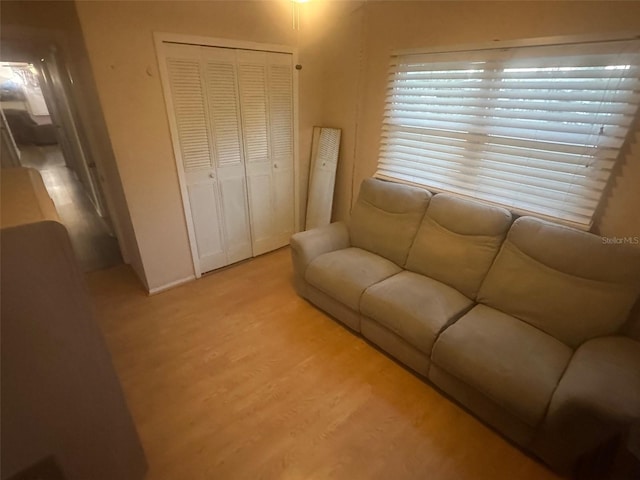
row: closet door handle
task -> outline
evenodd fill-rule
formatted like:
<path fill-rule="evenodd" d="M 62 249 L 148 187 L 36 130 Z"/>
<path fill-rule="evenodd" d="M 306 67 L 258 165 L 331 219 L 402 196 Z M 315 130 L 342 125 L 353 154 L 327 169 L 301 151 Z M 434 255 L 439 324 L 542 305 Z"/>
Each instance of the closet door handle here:
<path fill-rule="evenodd" d="M 215 174 L 214 173 L 210 173 L 209 176 L 209 178 L 213 179 L 215 178 Z"/>

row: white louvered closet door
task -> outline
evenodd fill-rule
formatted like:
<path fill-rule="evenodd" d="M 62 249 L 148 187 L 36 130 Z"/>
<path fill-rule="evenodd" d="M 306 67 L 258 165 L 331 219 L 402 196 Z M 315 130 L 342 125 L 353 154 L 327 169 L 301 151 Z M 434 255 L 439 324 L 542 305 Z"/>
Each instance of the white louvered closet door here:
<path fill-rule="evenodd" d="M 237 54 L 240 101 L 242 114 L 242 127 L 247 177 L 252 234 L 253 254 L 257 255 L 287 245 L 294 228 L 293 123 L 292 79 L 292 56 L 287 54 L 238 50 Z"/>
<path fill-rule="evenodd" d="M 179 155 L 183 168 L 190 209 L 187 213 L 187 221 L 191 223 L 197 249 L 198 260 L 202 273 L 228 264 L 224 234 L 222 227 L 220 194 L 213 160 L 209 130 L 209 122 L 204 89 L 203 72 L 200 48 L 186 45 L 169 44 L 165 46 L 171 105 L 178 137 L 176 151 Z"/>
<path fill-rule="evenodd" d="M 289 244 L 289 240 L 294 231 L 294 165 L 293 142 L 293 111 L 292 56 L 285 54 L 269 53 L 267 57 L 268 73 L 268 86 L 270 141 L 270 150 L 272 161 L 272 175 L 274 204 L 272 232 L 272 248 L 278 248 Z"/>
<path fill-rule="evenodd" d="M 167 68 L 168 109 L 173 115 L 175 152 L 182 167 L 189 208 L 187 215 L 192 241 L 196 246 L 200 272 L 205 272 L 287 245 L 294 228 L 293 112 L 292 55 L 222 48 L 164 43 Z"/>
<path fill-rule="evenodd" d="M 236 52 L 231 49 L 208 47 L 200 47 L 204 63 L 207 104 L 210 123 L 214 163 L 220 195 L 220 200 L 228 264 L 252 257 L 252 250 L 247 191 L 241 130 L 240 105 L 237 83 Z"/>

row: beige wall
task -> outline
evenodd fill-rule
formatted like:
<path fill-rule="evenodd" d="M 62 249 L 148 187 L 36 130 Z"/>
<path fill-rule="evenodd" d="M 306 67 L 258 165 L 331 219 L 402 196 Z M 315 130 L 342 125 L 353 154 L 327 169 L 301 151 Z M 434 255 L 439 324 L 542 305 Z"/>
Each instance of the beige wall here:
<path fill-rule="evenodd" d="M 2 60 L 28 60 L 37 61 L 54 44 L 58 50 L 58 55 L 68 68 L 74 83 L 72 94 L 77 107 L 81 125 L 89 143 L 90 153 L 105 181 L 103 185 L 108 206 L 125 259 L 131 264 L 143 283 L 146 282 L 144 271 L 129 211 L 100 106 L 92 73 L 74 4 L 70 2 L 16 2 L 4 1 L 0 4 L 2 27 Z"/>
<path fill-rule="evenodd" d="M 598 233 L 607 236 L 632 237 L 640 237 L 640 129 L 636 128 L 636 130 L 630 139 L 624 150 L 624 154 L 620 160 L 611 183 L 610 193 L 601 206 L 601 211 L 597 226 Z"/>
<path fill-rule="evenodd" d="M 324 98 L 322 116 L 324 125 L 343 129 L 342 133 L 333 208 L 333 217 L 343 219 L 348 217 L 354 188 L 352 181 L 353 162 L 351 160 L 355 154 L 358 117 L 359 110 L 362 106 L 360 96 L 367 82 L 363 72 L 365 56 L 365 5 L 362 1 L 356 9 L 349 13 L 342 12 L 335 16 L 330 32 L 324 37 L 323 50 L 326 67 L 322 78 Z"/>
<path fill-rule="evenodd" d="M 603 34 L 640 29 L 640 2 L 541 2 L 427 2 L 378 1 L 366 3 L 364 7 L 351 13 L 349 19 L 342 20 L 345 29 L 327 37 L 325 48 L 336 53 L 326 65 L 324 76 L 339 82 L 349 93 L 340 90 L 337 84 L 326 92 L 323 109 L 323 122 L 341 126 L 348 138 L 356 137 L 355 144 L 343 149 L 338 174 L 334 219 L 345 219 L 348 215 L 353 195 L 357 196 L 358 186 L 363 178 L 373 175 L 376 168 L 389 56 L 393 50 L 491 42 L 495 40 L 509 40 L 566 35 Z M 640 235 L 640 215 L 636 214 L 639 206 L 640 167 L 637 154 L 627 159 L 620 170 L 598 226 L 603 235 Z M 363 31 L 363 52 L 356 51 L 352 44 L 356 39 L 357 27 Z M 358 55 L 364 56 L 361 76 L 353 65 L 359 62 Z M 357 122 L 351 121 L 352 113 L 357 111 Z M 352 91 L 354 85 L 359 85 L 357 92 Z"/>
<path fill-rule="evenodd" d="M 291 2 L 284 0 L 269 1 L 157 2 L 77 2 L 77 7 L 108 128 L 129 206 L 150 288 L 157 288 L 191 276 L 193 269 L 175 162 L 155 52 L 153 32 L 176 33 L 300 47 L 300 60 L 304 68 L 299 72 L 300 146 L 302 167 L 299 172 L 301 191 L 306 192 L 306 175 L 312 126 L 320 121 L 318 112 L 321 102 L 318 91 L 317 47 L 300 41 L 300 32 L 292 29 Z"/>

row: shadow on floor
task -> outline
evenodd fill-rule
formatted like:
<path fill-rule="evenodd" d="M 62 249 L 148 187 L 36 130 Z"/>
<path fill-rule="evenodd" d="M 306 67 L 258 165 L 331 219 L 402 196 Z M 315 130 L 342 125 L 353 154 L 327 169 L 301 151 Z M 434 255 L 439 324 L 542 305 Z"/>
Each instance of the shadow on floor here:
<path fill-rule="evenodd" d="M 64 158 L 58 145 L 36 146 L 20 146 L 22 166 L 36 169 L 40 172 L 47 190 L 53 201 L 61 221 L 68 230 L 74 251 L 84 272 L 99 270 L 118 265 L 123 263 L 117 240 L 109 231 L 105 223 L 98 214 L 82 185 L 73 171 L 66 166 Z"/>

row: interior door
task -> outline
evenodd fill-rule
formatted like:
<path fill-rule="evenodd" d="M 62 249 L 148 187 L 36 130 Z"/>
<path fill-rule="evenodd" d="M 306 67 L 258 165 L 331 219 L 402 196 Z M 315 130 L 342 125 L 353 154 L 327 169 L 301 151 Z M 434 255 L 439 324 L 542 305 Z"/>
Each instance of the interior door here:
<path fill-rule="evenodd" d="M 252 234 L 253 254 L 258 255 L 286 245 L 294 229 L 293 134 L 292 71 L 291 54 L 237 50 L 238 73 L 242 120 L 242 127 L 246 165 Z"/>
<path fill-rule="evenodd" d="M 170 93 L 165 100 L 172 119 L 176 155 L 184 173 L 185 204 L 192 243 L 201 273 L 287 245 L 294 230 L 293 102 L 292 55 L 264 52 L 169 43 L 164 43 L 167 72 L 163 78 Z"/>
<path fill-rule="evenodd" d="M 293 92 L 292 69 L 292 56 L 287 54 L 269 53 L 267 57 L 268 73 L 268 94 L 270 137 L 270 151 L 272 163 L 273 195 L 274 210 L 271 237 L 272 241 L 271 246 L 277 248 L 289 244 L 289 240 L 294 231 L 294 163 L 293 140 Z"/>
<path fill-rule="evenodd" d="M 271 159 L 269 154 L 267 88 L 267 77 L 266 52 L 246 51 L 237 52 L 238 62 L 239 88 L 241 101 L 243 136 L 252 232 L 253 254 L 257 255 L 270 250 L 271 224 L 272 218 L 271 213 L 274 208 L 272 194 Z"/>
<path fill-rule="evenodd" d="M 186 219 L 192 224 L 200 270 L 204 272 L 228 265 L 220 205 L 220 194 L 212 152 L 205 96 L 204 78 L 200 47 L 186 45 L 168 44 L 166 50 L 168 77 L 171 93 L 170 97 L 177 133 L 178 152 L 181 158 L 191 216 Z"/>
<path fill-rule="evenodd" d="M 108 214 L 95 163 L 91 158 L 90 153 L 86 145 L 86 136 L 82 135 L 77 113 L 74 107 L 72 96 L 68 94 L 70 87 L 70 79 L 53 49 L 45 57 L 45 61 L 33 64 L 39 73 L 39 84 L 56 131 L 56 135 L 64 154 L 65 162 L 76 174 L 98 214 L 110 224 Z"/>
<path fill-rule="evenodd" d="M 240 106 L 237 84 L 236 51 L 229 49 L 207 47 L 201 47 L 201 52 L 205 67 L 206 95 L 212 142 L 212 148 L 219 192 L 225 242 L 228 264 L 252 257 L 252 250 L 244 159 L 241 131 Z"/>

